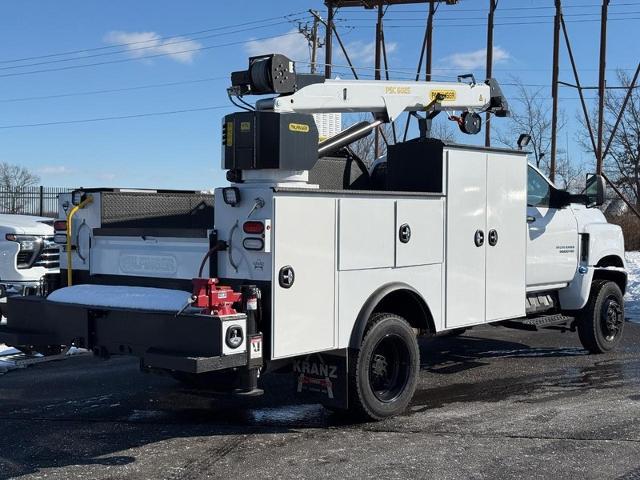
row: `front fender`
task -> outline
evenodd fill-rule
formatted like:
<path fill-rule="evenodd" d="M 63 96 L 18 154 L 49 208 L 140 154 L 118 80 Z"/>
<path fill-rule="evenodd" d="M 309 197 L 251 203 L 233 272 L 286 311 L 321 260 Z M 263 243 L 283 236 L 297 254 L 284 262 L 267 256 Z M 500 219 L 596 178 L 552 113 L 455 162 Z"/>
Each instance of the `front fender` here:
<path fill-rule="evenodd" d="M 584 233 L 589 235 L 589 239 L 588 266 L 596 266 L 600 260 L 608 256 L 614 256 L 618 257 L 622 260 L 622 264 L 626 267 L 624 255 L 624 239 L 622 229 L 617 225 L 605 223 L 593 223 L 584 226 Z"/>

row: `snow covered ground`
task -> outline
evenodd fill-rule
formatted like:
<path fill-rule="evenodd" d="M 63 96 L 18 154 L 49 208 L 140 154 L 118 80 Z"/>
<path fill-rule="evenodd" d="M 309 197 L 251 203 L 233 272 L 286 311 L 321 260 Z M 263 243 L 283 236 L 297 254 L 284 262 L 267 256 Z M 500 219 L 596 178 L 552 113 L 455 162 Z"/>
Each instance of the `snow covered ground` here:
<path fill-rule="evenodd" d="M 19 355 L 22 355 L 21 352 L 14 348 L 7 346 L 3 344 L 0 344 L 0 374 L 6 373 L 9 370 L 16 368 L 16 364 L 14 358 Z"/>
<path fill-rule="evenodd" d="M 627 291 L 625 298 L 625 315 L 633 321 L 640 323 L 640 251 L 634 251 L 632 252 L 627 252 L 626 255 L 627 268 L 629 273 Z"/>

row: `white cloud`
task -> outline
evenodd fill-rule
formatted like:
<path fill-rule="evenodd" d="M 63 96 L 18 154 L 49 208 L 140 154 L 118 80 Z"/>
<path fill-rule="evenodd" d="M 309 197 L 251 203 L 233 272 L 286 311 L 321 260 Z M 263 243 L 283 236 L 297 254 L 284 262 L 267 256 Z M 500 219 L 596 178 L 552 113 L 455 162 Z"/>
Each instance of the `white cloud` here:
<path fill-rule="evenodd" d="M 118 175 L 114 173 L 110 173 L 104 172 L 102 173 L 98 173 L 94 175 L 95 178 L 100 181 L 111 181 L 117 178 L 119 176 Z"/>
<path fill-rule="evenodd" d="M 444 58 L 441 62 L 445 68 L 458 68 L 462 70 L 472 70 L 486 67 L 486 49 L 480 49 L 472 52 L 463 52 L 455 53 Z M 494 64 L 503 63 L 510 59 L 510 55 L 507 51 L 497 45 L 493 50 L 493 60 Z"/>
<path fill-rule="evenodd" d="M 181 63 L 191 63 L 196 53 L 195 49 L 203 47 L 199 42 L 183 37 L 172 37 L 165 40 L 161 39 L 160 35 L 154 32 L 135 32 L 111 31 L 105 35 L 104 39 L 105 43 L 116 45 L 121 45 L 126 44 L 127 54 L 133 58 L 142 58 L 149 56 L 161 54 Z"/>
<path fill-rule="evenodd" d="M 245 46 L 246 51 L 250 56 L 254 56 L 273 53 L 278 53 L 286 55 L 291 59 L 304 62 L 309 61 L 309 50 L 307 41 L 302 35 L 298 33 L 297 29 L 292 29 L 285 35 L 275 38 L 271 38 L 263 40 L 253 40 L 248 42 Z"/>
<path fill-rule="evenodd" d="M 37 170 L 39 174 L 44 175 L 66 175 L 74 172 L 73 170 L 66 166 L 62 165 L 53 165 L 49 166 L 43 166 Z"/>
<path fill-rule="evenodd" d="M 375 41 L 368 42 L 364 42 L 360 40 L 356 40 L 345 45 L 345 48 L 354 66 L 359 67 L 373 68 L 373 64 L 375 60 Z M 386 47 L 387 57 L 390 63 L 392 63 L 391 55 L 397 50 L 398 46 L 397 42 L 387 42 Z M 335 64 L 346 65 L 346 60 L 341 49 L 334 49 L 336 59 Z M 371 71 L 367 71 L 367 73 L 371 73 Z M 394 67 L 390 66 L 391 70 Z"/>

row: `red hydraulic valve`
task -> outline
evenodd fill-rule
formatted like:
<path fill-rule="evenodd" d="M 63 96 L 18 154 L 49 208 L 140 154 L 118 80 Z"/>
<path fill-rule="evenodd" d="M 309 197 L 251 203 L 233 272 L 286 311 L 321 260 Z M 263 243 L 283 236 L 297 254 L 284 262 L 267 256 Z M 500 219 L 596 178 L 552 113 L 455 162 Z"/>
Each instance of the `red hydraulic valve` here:
<path fill-rule="evenodd" d="M 218 286 L 218 279 L 214 278 L 193 278 L 193 306 L 204 309 L 207 314 L 220 316 L 236 314 L 238 312 L 233 308 L 233 304 L 240 302 L 243 294 L 233 291 L 232 287 L 224 286 Z"/>

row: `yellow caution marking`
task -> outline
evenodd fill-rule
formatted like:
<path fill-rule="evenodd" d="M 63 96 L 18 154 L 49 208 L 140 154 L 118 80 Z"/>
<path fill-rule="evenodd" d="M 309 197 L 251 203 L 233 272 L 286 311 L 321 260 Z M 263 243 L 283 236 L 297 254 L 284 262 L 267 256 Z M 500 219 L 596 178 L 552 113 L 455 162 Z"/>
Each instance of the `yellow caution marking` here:
<path fill-rule="evenodd" d="M 233 122 L 227 122 L 226 125 L 226 146 L 229 147 L 233 146 Z"/>
<path fill-rule="evenodd" d="M 290 123 L 289 126 L 289 130 L 295 132 L 297 132 L 306 133 L 310 131 L 310 129 L 309 125 L 303 124 L 294 123 Z"/>
<path fill-rule="evenodd" d="M 457 97 L 456 90 L 430 90 L 430 100 L 432 101 L 436 100 L 439 96 L 444 98 L 440 101 L 455 101 Z"/>

